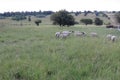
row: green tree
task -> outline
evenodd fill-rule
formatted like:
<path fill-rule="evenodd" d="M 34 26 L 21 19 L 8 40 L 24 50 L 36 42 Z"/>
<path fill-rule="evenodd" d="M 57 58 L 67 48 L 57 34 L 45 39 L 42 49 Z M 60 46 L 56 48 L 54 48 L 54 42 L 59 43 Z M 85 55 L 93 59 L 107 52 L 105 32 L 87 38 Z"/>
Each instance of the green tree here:
<path fill-rule="evenodd" d="M 35 23 L 38 27 L 39 25 L 39 24 L 43 21 L 39 20 L 36 20 Z"/>
<path fill-rule="evenodd" d="M 52 15 L 51 16 L 51 20 L 52 20 L 54 24 L 61 26 L 67 26 L 65 25 L 70 26 L 71 26 L 75 24 L 75 20 L 73 16 L 69 14 L 70 13 L 65 10 L 60 10 L 62 11 L 57 12 Z"/>
<path fill-rule="evenodd" d="M 16 16 L 12 17 L 12 20 L 21 21 L 20 23 L 21 27 L 23 25 L 22 20 L 28 19 L 25 17 L 27 16 L 21 15 L 14 15 Z"/>
<path fill-rule="evenodd" d="M 102 20 L 99 18 L 95 18 L 95 25 L 102 25 L 103 24 L 103 20 Z"/>
<path fill-rule="evenodd" d="M 93 20 L 91 19 L 82 19 L 79 21 L 85 24 L 86 25 L 94 23 L 93 22 Z"/>
<path fill-rule="evenodd" d="M 13 17 L 12 16 L 12 20 L 20 21 L 21 20 L 25 20 L 26 18 L 26 16 L 22 15 L 17 15 Z"/>
<path fill-rule="evenodd" d="M 28 19 L 29 23 L 31 20 L 31 16 L 29 16 Z"/>

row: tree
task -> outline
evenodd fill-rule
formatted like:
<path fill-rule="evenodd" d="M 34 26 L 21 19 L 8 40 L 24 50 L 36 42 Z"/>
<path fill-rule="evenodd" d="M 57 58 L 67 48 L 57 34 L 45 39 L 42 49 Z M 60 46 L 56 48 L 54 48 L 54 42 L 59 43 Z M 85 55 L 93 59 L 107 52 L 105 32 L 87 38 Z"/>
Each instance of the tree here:
<path fill-rule="evenodd" d="M 26 18 L 26 16 L 22 15 L 17 15 L 13 17 L 12 16 L 12 20 L 20 21 L 21 20 L 25 20 Z"/>
<path fill-rule="evenodd" d="M 103 24 L 103 20 L 102 20 L 99 18 L 95 18 L 95 25 L 102 25 Z"/>
<path fill-rule="evenodd" d="M 68 12 L 64 10 L 60 10 L 62 11 L 59 11 L 55 13 L 52 15 L 51 16 L 51 20 L 52 20 L 54 24 L 61 26 L 67 26 L 65 25 L 70 26 L 71 26 L 75 24 L 75 20 L 73 16 L 68 13 Z"/>
<path fill-rule="evenodd" d="M 31 16 L 29 16 L 28 19 L 29 23 L 31 20 Z"/>
<path fill-rule="evenodd" d="M 85 24 L 85 25 L 92 24 L 93 23 L 92 19 L 82 19 L 79 21 Z"/>
<path fill-rule="evenodd" d="M 117 20 L 118 23 L 120 23 L 120 13 L 116 13 L 115 16 Z"/>
<path fill-rule="evenodd" d="M 43 22 L 40 20 L 36 20 L 35 23 L 38 27 L 39 25 L 39 23 Z"/>
<path fill-rule="evenodd" d="M 22 26 L 23 24 L 22 25 L 22 20 L 28 19 L 25 17 L 27 16 L 21 15 L 17 15 L 13 17 L 12 16 L 12 20 L 21 21 L 20 25 Z"/>

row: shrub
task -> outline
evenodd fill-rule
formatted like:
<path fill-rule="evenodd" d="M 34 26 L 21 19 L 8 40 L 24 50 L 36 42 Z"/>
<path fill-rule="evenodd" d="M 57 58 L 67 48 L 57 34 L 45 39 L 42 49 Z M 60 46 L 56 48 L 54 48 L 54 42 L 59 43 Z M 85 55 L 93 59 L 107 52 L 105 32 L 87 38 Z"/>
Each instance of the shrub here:
<path fill-rule="evenodd" d="M 86 25 L 94 23 L 93 22 L 93 20 L 91 19 L 82 19 L 79 21 L 85 24 Z"/>
<path fill-rule="evenodd" d="M 14 20 L 18 21 L 27 19 L 26 16 L 22 15 L 17 15 L 13 17 L 12 16 L 12 20 Z"/>
<path fill-rule="evenodd" d="M 95 18 L 95 25 L 102 25 L 103 24 L 103 20 L 102 20 L 99 18 Z"/>
<path fill-rule="evenodd" d="M 29 16 L 28 19 L 29 23 L 31 20 L 31 16 Z"/>
<path fill-rule="evenodd" d="M 36 20 L 35 23 L 38 27 L 39 25 L 39 23 L 43 22 L 40 20 Z"/>

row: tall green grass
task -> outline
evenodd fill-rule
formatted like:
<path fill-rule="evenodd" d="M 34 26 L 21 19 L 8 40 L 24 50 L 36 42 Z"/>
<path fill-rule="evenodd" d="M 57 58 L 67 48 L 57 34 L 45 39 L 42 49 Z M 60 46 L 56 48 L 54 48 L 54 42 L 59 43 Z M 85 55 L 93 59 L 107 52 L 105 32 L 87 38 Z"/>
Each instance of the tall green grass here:
<path fill-rule="evenodd" d="M 68 28 L 61 28 L 57 26 L 47 25 L 42 25 L 39 27 L 30 26 L 14 27 L 10 26 L 2 27 L 0 30 L 0 80 L 119 80 L 120 78 L 120 42 L 119 38 L 116 42 L 107 41 L 105 37 L 106 37 L 107 34 L 113 34 L 119 37 L 120 32 L 116 30 L 113 29 L 111 30 L 104 27 L 90 26 L 78 26 L 80 25 L 70 27 Z M 57 31 L 61 31 L 64 30 L 77 30 L 84 31 L 88 34 L 84 37 L 76 37 L 72 35 L 71 35 L 66 39 L 56 39 L 55 36 L 55 32 Z M 97 32 L 99 36 L 98 38 L 94 38 L 89 36 L 90 31 L 91 32 Z"/>

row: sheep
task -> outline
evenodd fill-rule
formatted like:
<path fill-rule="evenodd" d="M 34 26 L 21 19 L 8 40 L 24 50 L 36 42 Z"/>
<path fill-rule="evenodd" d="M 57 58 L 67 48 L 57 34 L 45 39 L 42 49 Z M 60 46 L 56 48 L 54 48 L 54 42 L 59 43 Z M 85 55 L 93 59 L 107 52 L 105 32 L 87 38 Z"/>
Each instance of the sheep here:
<path fill-rule="evenodd" d="M 65 39 L 69 36 L 71 36 L 69 35 L 73 32 L 69 31 L 62 31 L 60 35 L 60 38 Z"/>
<path fill-rule="evenodd" d="M 70 34 L 62 33 L 61 33 L 59 37 L 62 39 L 66 39 L 69 35 Z"/>
<path fill-rule="evenodd" d="M 55 34 L 56 38 L 59 38 L 61 33 L 62 32 L 56 32 Z"/>
<path fill-rule="evenodd" d="M 117 38 L 118 37 L 110 34 L 109 34 L 105 37 L 107 37 L 107 39 L 113 41 L 111 42 L 115 42 Z"/>
<path fill-rule="evenodd" d="M 118 36 L 111 36 L 111 41 L 114 42 L 116 41 L 117 37 Z"/>
<path fill-rule="evenodd" d="M 113 35 L 109 34 L 105 37 L 109 40 L 111 40 L 111 36 Z"/>
<path fill-rule="evenodd" d="M 98 37 L 98 34 L 94 32 L 92 32 L 91 31 L 90 36 L 94 37 Z"/>
<path fill-rule="evenodd" d="M 65 38 L 64 39 L 72 33 L 73 32 L 67 31 L 62 31 L 60 32 L 56 32 L 55 34 L 56 38 L 63 38 L 61 39 Z"/>
<path fill-rule="evenodd" d="M 85 32 L 75 31 L 74 34 L 74 36 L 85 36 L 87 34 Z"/>
<path fill-rule="evenodd" d="M 86 32 L 80 32 L 84 35 L 82 36 L 86 36 Z"/>
<path fill-rule="evenodd" d="M 69 35 L 73 32 L 68 31 L 63 31 L 60 33 Z"/>

